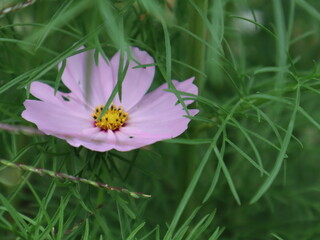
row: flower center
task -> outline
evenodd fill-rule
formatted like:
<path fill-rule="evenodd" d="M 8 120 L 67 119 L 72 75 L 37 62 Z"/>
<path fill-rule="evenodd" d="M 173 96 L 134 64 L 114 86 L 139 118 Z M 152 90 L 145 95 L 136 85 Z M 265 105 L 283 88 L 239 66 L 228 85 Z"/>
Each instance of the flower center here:
<path fill-rule="evenodd" d="M 128 113 L 123 111 L 125 110 L 121 107 L 122 106 L 117 107 L 113 104 L 111 104 L 111 105 L 104 115 L 98 120 L 104 107 L 103 105 L 97 106 L 92 114 L 93 119 L 94 117 L 95 122 L 95 126 L 96 126 L 104 130 L 108 130 L 109 129 L 113 131 L 118 129 L 124 125 L 128 118 Z"/>

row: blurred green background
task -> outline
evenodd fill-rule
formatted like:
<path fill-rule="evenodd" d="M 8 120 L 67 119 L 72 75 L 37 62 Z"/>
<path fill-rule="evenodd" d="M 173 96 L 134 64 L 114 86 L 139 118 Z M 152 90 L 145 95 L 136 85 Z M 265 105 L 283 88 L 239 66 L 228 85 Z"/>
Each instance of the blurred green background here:
<path fill-rule="evenodd" d="M 0 159 L 68 174 L 153 195 L 150 199 L 135 199 L 122 193 L 101 189 L 79 182 L 73 183 L 0 165 L 0 227 L 1 239 L 208 239 L 320 239 L 320 211 L 319 142 L 320 117 L 318 104 L 320 99 L 319 62 L 320 47 L 319 38 L 320 2 L 315 0 L 140 0 L 37 0 L 29 1 L 1 0 L 0 5 L 0 123 L 15 126 L 35 126 L 22 119 L 23 101 L 30 97 L 26 86 L 33 81 L 44 81 L 54 86 L 57 80 L 57 65 L 82 45 L 103 52 L 110 58 L 119 49 L 129 46 L 136 46 L 148 52 L 155 59 L 156 73 L 152 89 L 171 79 L 184 80 L 194 75 L 200 90 L 194 106 L 201 111 L 191 122 L 187 131 L 176 139 L 165 141 L 126 153 L 114 151 L 99 153 L 82 148 L 73 148 L 64 141 L 50 136 L 37 136 L 0 129 Z"/>

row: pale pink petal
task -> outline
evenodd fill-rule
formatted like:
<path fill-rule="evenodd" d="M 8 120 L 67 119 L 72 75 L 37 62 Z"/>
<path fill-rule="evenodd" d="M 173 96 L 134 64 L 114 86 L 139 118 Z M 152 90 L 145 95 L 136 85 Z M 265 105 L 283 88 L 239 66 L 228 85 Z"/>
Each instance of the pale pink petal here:
<path fill-rule="evenodd" d="M 86 51 L 67 58 L 66 67 L 62 76 L 62 81 L 72 92 L 64 93 L 58 91 L 54 95 L 54 89 L 48 85 L 38 82 L 31 83 L 30 93 L 42 101 L 32 100 L 26 100 L 24 104 L 26 109 L 22 114 L 25 119 L 36 124 L 40 130 L 47 134 L 56 136 L 65 140 L 71 145 L 75 147 L 83 146 L 91 150 L 103 152 L 113 149 L 121 151 L 129 151 L 165 139 L 176 137 L 186 130 L 190 119 L 186 117 L 187 113 L 175 94 L 163 90 L 168 89 L 168 85 L 164 84 L 154 91 L 145 95 L 153 80 L 155 68 L 151 66 L 136 68 L 139 64 L 144 65 L 153 64 L 153 59 L 147 53 L 136 48 L 131 48 L 131 57 L 140 63 L 138 64 L 131 60 L 122 87 L 122 98 L 121 103 L 117 95 L 114 100 L 115 105 L 121 105 L 129 114 L 129 118 L 125 125 L 116 131 L 109 130 L 105 131 L 95 126 L 91 114 L 95 107 L 106 103 L 117 81 L 119 62 L 119 52 L 112 59 L 109 66 L 100 54 L 97 66 L 94 61 L 94 51 Z M 192 83 L 194 78 L 182 82 L 172 81 L 178 91 L 190 93 L 197 95 L 198 91 L 197 87 Z M 185 99 L 187 96 L 181 92 L 180 96 L 187 106 L 195 100 Z M 197 115 L 198 109 L 188 110 L 190 116 Z"/>
<path fill-rule="evenodd" d="M 112 149 L 115 149 L 119 151 L 129 151 L 143 146 L 148 145 L 156 141 L 157 141 L 154 137 L 150 138 L 146 138 L 142 137 L 133 138 L 125 133 L 124 134 L 121 129 L 118 131 L 102 131 L 96 132 L 90 135 L 91 139 L 84 139 L 86 138 L 78 139 L 67 139 L 68 143 L 73 146 L 78 147 L 81 145 L 89 149 L 96 151 L 103 152 L 108 151 Z"/>
<path fill-rule="evenodd" d="M 146 136 L 146 134 L 134 134 L 136 133 L 129 128 L 125 130 L 121 130 L 117 132 L 116 133 L 117 144 L 114 148 L 119 151 L 128 151 L 149 145 L 160 140 L 166 139 L 164 138 L 158 138 L 153 134 L 149 136 Z M 125 128 L 126 127 L 122 128 L 125 129 Z"/>
<path fill-rule="evenodd" d="M 140 65 L 131 60 L 124 79 L 122 83 L 122 96 L 121 103 L 126 111 L 130 110 L 134 105 L 140 101 L 150 87 L 153 80 L 154 75 L 155 71 L 155 66 L 136 67 Z M 131 48 L 131 58 L 135 59 L 141 65 L 154 64 L 154 60 L 147 52 L 139 50 L 138 48 Z M 117 81 L 119 65 L 120 58 L 120 54 L 121 53 L 117 52 L 110 62 L 112 69 L 115 82 Z M 126 63 L 126 57 L 124 60 L 124 66 Z"/>
<path fill-rule="evenodd" d="M 24 103 L 26 109 L 22 114 L 23 118 L 36 124 L 41 131 L 49 135 L 53 135 L 66 140 L 71 145 L 75 147 L 83 146 L 89 149 L 102 152 L 110 150 L 114 147 L 115 139 L 113 132 L 111 131 L 106 132 L 94 126 L 94 122 L 91 116 L 93 109 L 89 109 L 82 103 L 72 101 L 74 100 L 65 101 L 62 97 L 62 93 L 58 92 L 54 96 L 54 89 L 49 85 L 38 82 L 33 82 L 31 85 L 30 93 L 36 97 L 44 101 L 30 100 L 26 100 Z"/>
<path fill-rule="evenodd" d="M 67 139 L 68 143 L 72 145 L 73 146 L 78 147 L 81 145 L 91 150 L 96 151 L 103 152 L 108 151 L 114 148 L 113 142 L 115 142 L 114 137 L 114 135 L 112 131 L 107 131 L 109 132 L 102 131 L 98 128 L 95 128 L 95 131 L 89 135 L 88 134 L 89 139 L 85 138 L 79 138 Z"/>
<path fill-rule="evenodd" d="M 129 113 L 129 119 L 124 127 L 123 127 L 116 133 L 117 141 L 114 148 L 120 151 L 128 151 L 132 149 L 151 144 L 158 141 L 175 137 L 181 134 L 187 129 L 190 119 L 184 116 L 188 115 L 180 103 L 176 105 L 178 98 L 172 93 L 164 91 L 168 86 L 165 84 L 154 91 L 146 95 Z M 193 79 L 190 79 L 183 82 L 172 81 L 174 84 L 178 91 L 188 92 L 193 94 L 197 94 L 197 87 L 192 83 Z M 190 116 L 196 115 L 199 111 L 195 109 L 191 109 L 189 112 Z M 186 100 L 189 105 L 193 100 Z"/>
<path fill-rule="evenodd" d="M 172 81 L 177 89 L 178 91 L 182 92 L 186 92 L 194 95 L 198 95 L 198 89 L 196 85 L 194 84 L 192 84 L 195 79 L 194 77 L 191 78 L 181 82 L 174 80 L 172 80 Z M 187 106 L 188 105 L 194 102 L 194 100 L 184 100 L 184 102 Z M 182 99 L 184 97 L 190 98 L 190 96 L 184 96 L 182 93 L 181 95 Z"/>
<path fill-rule="evenodd" d="M 77 109 L 77 111 L 82 112 L 89 113 L 89 111 L 91 115 L 91 110 L 88 109 L 82 102 L 77 99 L 72 98 L 72 95 L 71 95 L 67 93 L 63 93 L 58 91 L 54 95 L 54 89 L 50 86 L 41 82 L 32 82 L 30 88 L 30 93 L 34 96 L 40 100 L 58 105 L 59 105 L 64 108 L 73 109 Z"/>
<path fill-rule="evenodd" d="M 61 93 L 59 92 L 56 93 L 56 95 L 54 95 L 54 89 L 50 86 L 41 82 L 32 82 L 30 86 L 30 93 L 37 98 L 43 101 L 46 101 L 54 103 L 60 104 L 64 102 L 64 100 Z"/>
<path fill-rule="evenodd" d="M 82 106 L 79 106 L 77 109 L 73 104 L 73 108 L 69 109 L 65 106 L 58 105 L 54 103 L 49 102 L 45 102 L 34 100 L 26 100 L 24 103 L 25 109 L 22 114 L 23 118 L 36 124 L 40 130 L 44 132 L 52 135 L 54 133 L 67 135 L 71 135 L 74 133 L 81 133 L 82 130 L 93 127 L 93 122 L 90 113 L 86 112 Z"/>
<path fill-rule="evenodd" d="M 94 139 L 107 142 L 104 144 L 100 144 L 93 143 L 89 146 L 87 143 L 86 147 L 99 151 L 105 151 L 107 146 L 115 149 L 119 151 L 128 151 L 148 145 L 158 141 L 175 137 L 181 134 L 187 129 L 190 118 L 185 117 L 186 113 L 181 104 L 177 104 L 177 97 L 172 93 L 163 90 L 168 88 L 167 84 L 164 84 L 154 91 L 146 95 L 129 113 L 129 119 L 125 126 L 114 132 L 110 131 L 104 132 L 103 131 Z M 192 83 L 194 79 L 193 78 L 182 82 L 174 81 L 173 82 L 178 91 L 186 92 L 194 94 L 197 94 L 197 87 Z M 196 115 L 199 111 L 195 109 L 191 109 L 189 112 L 190 116 Z M 186 104 L 190 104 L 193 100 L 185 100 Z"/>
<path fill-rule="evenodd" d="M 64 71 L 62 75 L 62 80 L 65 85 L 71 90 L 71 95 L 76 98 L 88 104 L 92 107 L 105 103 L 109 97 L 114 87 L 115 82 L 112 76 L 112 71 L 110 67 L 99 53 L 97 66 L 94 60 L 94 50 L 90 51 L 86 51 L 67 58 L 66 66 Z M 59 68 L 62 67 L 60 63 Z"/>
<path fill-rule="evenodd" d="M 59 91 L 57 91 L 55 95 L 54 93 L 54 89 L 50 86 L 44 83 L 36 81 L 37 82 L 32 82 L 30 88 L 30 93 L 37 98 L 43 101 L 53 103 L 60 105 L 64 107 L 68 107 L 73 108 L 74 105 L 82 106 L 84 104 L 77 99 L 73 99 L 68 93 L 63 93 Z"/>
<path fill-rule="evenodd" d="M 169 117 L 165 114 L 156 114 L 149 117 L 144 120 L 136 121 L 132 119 L 128 122 L 128 124 L 124 127 L 122 131 L 133 136 L 146 137 L 151 138 L 153 137 L 157 139 L 157 141 L 164 139 L 174 138 L 182 133 L 187 129 L 190 119 L 186 115 L 185 111 L 180 109 L 179 110 L 176 106 L 175 111 L 170 111 L 171 116 Z M 189 112 L 191 116 L 196 115 L 199 111 L 196 109 L 190 109 Z"/>
<path fill-rule="evenodd" d="M 180 104 L 176 105 L 178 101 L 177 96 L 173 93 L 165 91 L 165 89 L 168 89 L 168 85 L 169 84 L 165 83 L 158 88 L 152 92 L 146 95 L 129 113 L 130 118 L 134 122 L 144 121 L 155 118 L 153 116 L 159 116 L 158 122 L 161 122 L 160 116 L 163 116 L 163 118 L 169 119 L 176 116 L 171 114 L 175 112 L 180 109 L 180 114 L 187 115 Z M 196 95 L 199 89 L 193 84 L 194 78 L 191 78 L 185 81 L 180 82 L 173 80 L 172 82 L 175 86 L 178 91 L 191 93 Z M 185 100 L 185 105 L 191 104 L 194 100 Z M 181 94 L 181 98 L 184 98 L 183 94 Z"/>
<path fill-rule="evenodd" d="M 115 149 L 121 151 L 128 151 L 138 147 L 133 147 L 129 145 L 124 141 L 121 140 L 123 139 L 119 139 L 118 135 L 119 131 L 114 132 L 112 131 L 101 131 L 100 129 L 96 128 L 97 132 L 92 133 L 87 136 L 91 138 L 88 138 L 82 137 L 66 139 L 69 144 L 75 147 L 83 146 L 91 150 L 96 151 L 103 152 L 111 150 L 111 149 Z"/>

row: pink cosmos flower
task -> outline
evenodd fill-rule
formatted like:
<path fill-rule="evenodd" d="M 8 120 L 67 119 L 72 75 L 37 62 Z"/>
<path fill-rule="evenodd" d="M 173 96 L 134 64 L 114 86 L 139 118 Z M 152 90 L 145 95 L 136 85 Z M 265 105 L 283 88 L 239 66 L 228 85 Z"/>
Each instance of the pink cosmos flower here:
<path fill-rule="evenodd" d="M 54 95 L 54 89 L 49 85 L 39 82 L 33 82 L 30 89 L 30 93 L 40 100 L 27 100 L 23 103 L 26 109 L 22 112 L 22 117 L 31 122 L 35 123 L 42 132 L 64 139 L 71 145 L 75 147 L 83 146 L 91 150 L 104 152 L 113 149 L 121 151 L 127 151 L 145 146 L 161 140 L 173 138 L 179 135 L 185 131 L 190 120 L 174 93 L 163 91 L 169 87 L 166 83 L 150 93 L 146 93 L 152 83 L 155 71 L 153 58 L 146 52 L 133 47 L 130 48 L 131 56 L 126 74 L 122 84 L 122 95 L 121 102 L 118 93 L 106 113 L 100 118 L 101 110 L 109 98 L 117 82 L 120 54 L 116 53 L 110 61 L 106 62 L 103 57 L 99 54 L 97 66 L 94 60 L 94 50 L 82 52 L 67 58 L 66 66 L 62 75 L 62 81 L 71 93 L 58 92 Z M 177 90 L 194 94 L 198 94 L 198 89 L 193 83 L 194 77 L 182 82 L 172 81 Z M 198 109 L 192 109 L 188 111 L 192 117 L 198 113 Z M 194 101 L 189 99 L 184 101 L 187 106 Z"/>

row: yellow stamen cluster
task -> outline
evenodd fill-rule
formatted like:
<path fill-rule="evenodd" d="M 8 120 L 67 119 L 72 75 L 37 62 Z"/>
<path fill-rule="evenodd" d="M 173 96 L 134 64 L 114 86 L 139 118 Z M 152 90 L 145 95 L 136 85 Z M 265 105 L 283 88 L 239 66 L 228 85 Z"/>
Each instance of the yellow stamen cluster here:
<path fill-rule="evenodd" d="M 93 119 L 94 118 L 95 122 L 95 126 L 96 126 L 104 130 L 110 130 L 114 131 L 118 129 L 124 125 L 128 118 L 128 113 L 124 111 L 122 107 L 121 106 L 117 107 L 113 104 L 112 104 L 102 117 L 98 120 L 104 107 L 103 105 L 96 107 L 94 112 L 92 114 Z"/>

